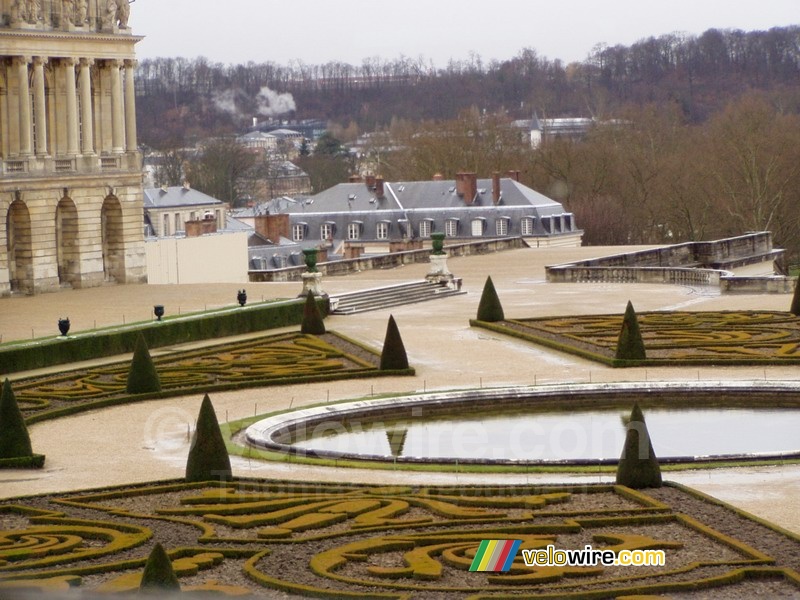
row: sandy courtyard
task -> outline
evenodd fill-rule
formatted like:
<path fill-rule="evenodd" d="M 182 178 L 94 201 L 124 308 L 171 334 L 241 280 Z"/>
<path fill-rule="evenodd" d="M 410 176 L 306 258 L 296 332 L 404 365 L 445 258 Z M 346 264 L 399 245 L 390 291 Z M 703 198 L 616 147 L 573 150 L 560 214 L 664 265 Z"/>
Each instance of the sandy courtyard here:
<path fill-rule="evenodd" d="M 450 270 L 463 279 L 466 295 L 352 316 L 334 316 L 326 320 L 326 327 L 378 348 L 382 343 L 389 312 L 396 318 L 417 376 L 298 385 L 214 394 L 212 398 L 219 418 L 231 420 L 293 406 L 393 392 L 559 382 L 767 380 L 797 380 L 800 376 L 794 367 L 766 367 L 614 369 L 469 326 L 468 319 L 474 317 L 486 275 L 491 275 L 508 317 L 524 317 L 621 312 L 630 298 L 638 311 L 679 309 L 702 310 L 737 309 L 787 310 L 791 299 L 786 295 L 720 295 L 716 289 L 644 284 L 547 284 L 543 266 L 621 251 L 617 248 L 527 249 L 449 260 Z M 181 477 L 188 449 L 187 426 L 194 421 L 202 397 L 197 395 L 109 408 L 35 425 L 30 429 L 35 451 L 48 455 L 43 471 L 0 471 L 0 498 Z M 178 286 L 114 286 L 41 295 L 0 299 L 0 334 L 2 342 L 56 334 L 58 317 L 69 317 L 74 331 L 151 319 L 153 304 L 163 304 L 170 315 L 235 304 L 236 284 Z M 800 534 L 800 466 L 781 466 L 666 473 L 666 478 L 685 483 Z M 413 474 L 351 469 L 329 469 L 234 459 L 235 475 L 310 480 L 393 483 L 411 476 L 417 483 L 564 482 L 605 480 L 600 476 Z M 330 294 L 422 279 L 428 266 L 412 266 L 324 279 L 323 288 Z M 300 283 L 247 284 L 249 300 L 294 297 L 300 290 Z"/>

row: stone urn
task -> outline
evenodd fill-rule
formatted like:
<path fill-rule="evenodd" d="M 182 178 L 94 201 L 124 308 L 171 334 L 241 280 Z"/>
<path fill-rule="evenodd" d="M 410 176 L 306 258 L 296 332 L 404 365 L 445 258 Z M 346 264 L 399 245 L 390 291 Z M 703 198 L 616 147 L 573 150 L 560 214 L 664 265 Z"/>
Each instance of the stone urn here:
<path fill-rule="evenodd" d="M 246 291 L 243 289 L 238 291 L 237 296 L 237 300 L 241 307 L 242 307 L 246 304 L 247 300 L 247 296 Z"/>
<path fill-rule="evenodd" d="M 441 232 L 435 232 L 430 235 L 432 242 L 432 254 L 437 256 L 446 254 L 444 251 L 444 244 L 445 234 Z"/>
<path fill-rule="evenodd" d="M 317 266 L 317 262 L 318 248 L 308 248 L 302 250 L 304 255 L 305 263 L 307 268 L 307 272 L 312 273 L 316 273 L 317 271 L 316 264 Z"/>
<path fill-rule="evenodd" d="M 163 305 L 155 305 L 154 308 L 154 314 L 159 322 L 162 318 L 165 313 L 165 310 Z"/>
<path fill-rule="evenodd" d="M 70 328 L 70 322 L 69 318 L 58 318 L 58 327 L 60 332 L 62 336 L 67 336 Z"/>

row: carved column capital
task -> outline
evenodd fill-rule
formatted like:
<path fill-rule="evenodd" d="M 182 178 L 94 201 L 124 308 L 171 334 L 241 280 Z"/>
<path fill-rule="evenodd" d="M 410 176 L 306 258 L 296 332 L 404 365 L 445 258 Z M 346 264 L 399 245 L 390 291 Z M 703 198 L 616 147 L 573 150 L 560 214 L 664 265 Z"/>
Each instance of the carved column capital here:
<path fill-rule="evenodd" d="M 83 67 L 92 67 L 95 63 L 95 59 L 91 58 L 80 58 L 80 66 Z"/>
<path fill-rule="evenodd" d="M 78 64 L 79 60 L 77 58 L 73 57 L 65 57 L 60 59 L 61 64 L 68 67 L 73 67 Z"/>
<path fill-rule="evenodd" d="M 34 56 L 32 61 L 35 67 L 36 66 L 43 66 L 47 65 L 49 61 L 49 57 L 38 56 Z"/>
<path fill-rule="evenodd" d="M 26 66 L 31 63 L 31 56 L 13 56 L 12 61 L 13 65 L 17 67 L 24 65 Z"/>
<path fill-rule="evenodd" d="M 109 59 L 105 61 L 106 66 L 110 68 L 115 68 L 120 69 L 123 65 L 123 61 L 118 59 Z"/>
<path fill-rule="evenodd" d="M 135 69 L 138 65 L 139 64 L 138 60 L 134 59 L 125 59 L 124 61 L 124 65 L 126 69 Z"/>

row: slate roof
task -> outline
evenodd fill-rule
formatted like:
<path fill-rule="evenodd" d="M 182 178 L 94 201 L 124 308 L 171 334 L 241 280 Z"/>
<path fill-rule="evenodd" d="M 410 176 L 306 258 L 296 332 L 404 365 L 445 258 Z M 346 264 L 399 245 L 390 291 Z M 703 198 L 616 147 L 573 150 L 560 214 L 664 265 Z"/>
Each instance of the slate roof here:
<path fill-rule="evenodd" d="M 464 201 L 456 192 L 456 185 L 454 180 L 384 183 L 384 198 L 376 198 L 375 193 L 368 188 L 365 183 L 347 183 L 339 184 L 308 198 L 302 199 L 278 198 L 267 204 L 266 208 L 272 213 L 286 213 L 291 215 L 325 213 L 379 213 L 386 210 L 414 211 L 419 210 L 467 210 L 479 208 L 521 207 L 534 207 L 540 217 L 565 213 L 561 204 L 512 179 L 500 178 L 501 203 L 498 207 L 493 206 L 492 179 L 477 179 L 478 196 L 472 206 L 467 206 Z"/>
<path fill-rule="evenodd" d="M 161 188 L 148 188 L 144 189 L 144 208 L 187 207 L 194 206 L 223 205 L 223 202 L 204 193 L 194 189 L 181 186 Z"/>

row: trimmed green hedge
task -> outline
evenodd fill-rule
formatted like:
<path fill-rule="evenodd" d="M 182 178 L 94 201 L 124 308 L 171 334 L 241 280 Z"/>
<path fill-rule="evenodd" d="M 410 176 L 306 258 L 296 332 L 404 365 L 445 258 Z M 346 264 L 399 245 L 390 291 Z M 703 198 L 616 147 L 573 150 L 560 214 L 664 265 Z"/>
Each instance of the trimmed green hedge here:
<path fill-rule="evenodd" d="M 95 332 L 80 333 L 66 338 L 60 336 L 32 343 L 12 344 L 0 350 L 0 373 L 5 374 L 92 359 L 128 353 L 133 351 L 137 337 L 141 333 L 150 349 L 177 344 L 242 334 L 301 324 L 305 299 L 281 302 L 258 304 L 189 316 L 175 317 L 141 324 Z M 323 316 L 328 314 L 329 305 L 327 299 L 320 298 L 317 303 Z"/>
<path fill-rule="evenodd" d="M 38 454 L 34 454 L 29 456 L 10 458 L 0 458 L 0 469 L 38 469 L 43 468 L 45 461 L 45 455 Z"/>
<path fill-rule="evenodd" d="M 128 374 L 126 392 L 129 394 L 152 393 L 161 391 L 161 386 L 159 376 L 151 357 L 144 338 L 141 334 L 137 338 L 137 340 Z"/>
<path fill-rule="evenodd" d="M 192 437 L 191 444 L 186 466 L 186 482 L 192 482 L 215 480 L 221 481 L 232 479 L 231 463 L 221 431 L 218 419 L 208 394 L 203 399 L 197 420 L 195 431 Z"/>

